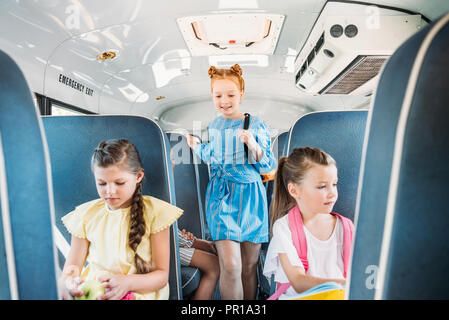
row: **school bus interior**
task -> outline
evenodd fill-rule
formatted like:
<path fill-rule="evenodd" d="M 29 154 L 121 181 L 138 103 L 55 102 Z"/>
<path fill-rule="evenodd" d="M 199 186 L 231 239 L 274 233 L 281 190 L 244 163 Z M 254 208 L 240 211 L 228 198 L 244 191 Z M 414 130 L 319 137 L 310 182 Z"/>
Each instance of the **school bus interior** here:
<path fill-rule="evenodd" d="M 176 228 L 187 229 L 198 237 L 210 239 L 204 211 L 209 167 L 192 153 L 183 134 L 189 133 L 206 142 L 208 138 L 207 125 L 217 114 L 212 104 L 208 66 L 227 67 L 238 62 L 242 67 L 246 87 L 241 109 L 263 119 L 271 128 L 273 151 L 278 158 L 301 146 L 313 146 L 324 149 L 335 158 L 339 168 L 339 199 L 334 210 L 354 221 L 355 233 L 350 270 L 346 286 L 346 299 L 448 299 L 449 244 L 446 239 L 449 222 L 445 201 L 448 189 L 449 87 L 446 79 L 449 69 L 449 1 L 393 0 L 351 1 L 297 0 L 273 1 L 266 0 L 169 2 L 132 1 L 44 1 L 2 1 L 0 5 L 0 198 L 2 217 L 0 224 L 0 299 L 59 299 L 60 293 L 57 283 L 70 243 L 70 237 L 59 219 L 79 204 L 98 197 L 90 168 L 90 154 L 99 141 L 110 138 L 128 138 L 137 146 L 141 154 L 147 176 L 143 192 L 184 208 L 185 214 L 171 227 L 170 300 L 191 299 L 201 276 L 198 269 L 180 266 Z M 260 253 L 258 299 L 266 299 L 274 290 L 274 281 L 261 275 L 267 244 Z M 268 203 L 272 196 L 273 184 L 266 184 Z M 213 299 L 220 299 L 218 287 Z"/>

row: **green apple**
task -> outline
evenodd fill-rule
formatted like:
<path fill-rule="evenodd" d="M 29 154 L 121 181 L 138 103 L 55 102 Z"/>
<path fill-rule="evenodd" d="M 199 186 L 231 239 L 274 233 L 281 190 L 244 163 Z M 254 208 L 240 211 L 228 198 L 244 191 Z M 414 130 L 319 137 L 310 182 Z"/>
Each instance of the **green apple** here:
<path fill-rule="evenodd" d="M 103 286 L 100 281 L 94 280 L 88 280 L 82 283 L 81 283 L 78 289 L 84 292 L 84 295 L 80 297 L 75 297 L 75 300 L 96 300 L 98 297 L 102 296 L 105 292 L 105 290 Z"/>

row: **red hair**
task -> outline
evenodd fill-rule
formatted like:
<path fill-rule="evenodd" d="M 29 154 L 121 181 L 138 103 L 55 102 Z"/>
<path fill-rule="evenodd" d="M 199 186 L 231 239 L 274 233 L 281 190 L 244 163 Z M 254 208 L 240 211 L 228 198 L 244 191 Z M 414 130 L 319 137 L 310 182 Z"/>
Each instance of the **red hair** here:
<path fill-rule="evenodd" d="M 214 66 L 211 66 L 208 71 L 209 76 L 211 79 L 211 92 L 213 89 L 213 84 L 214 80 L 218 80 L 227 79 L 232 81 L 236 84 L 238 89 L 242 92 L 244 92 L 244 80 L 241 75 L 242 75 L 242 71 L 241 67 L 237 64 L 236 64 L 227 69 L 218 69 Z"/>

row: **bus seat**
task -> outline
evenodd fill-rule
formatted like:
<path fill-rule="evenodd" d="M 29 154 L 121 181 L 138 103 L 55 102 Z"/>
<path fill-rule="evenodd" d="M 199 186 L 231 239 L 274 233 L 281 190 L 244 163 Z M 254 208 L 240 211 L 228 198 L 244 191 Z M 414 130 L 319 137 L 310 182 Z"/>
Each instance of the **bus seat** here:
<path fill-rule="evenodd" d="M 288 140 L 289 131 L 285 131 L 287 132 L 283 132 L 277 136 L 276 137 L 273 142 L 272 147 L 273 154 L 275 155 L 276 159 L 278 159 L 283 156 L 284 156 L 286 152 L 286 148 Z"/>
<path fill-rule="evenodd" d="M 277 160 L 281 157 L 285 155 L 288 135 L 289 131 L 279 134 L 274 140 L 272 146 L 272 151 Z M 274 184 L 274 180 L 270 180 L 270 181 L 265 182 L 265 185 L 267 193 L 267 205 L 269 209 L 271 204 L 273 194 Z"/>
<path fill-rule="evenodd" d="M 326 111 L 309 113 L 299 118 L 291 128 L 288 134 L 287 146 L 285 149 L 285 155 L 289 155 L 294 149 L 308 146 L 318 148 L 326 152 L 332 156 L 337 163 L 338 171 L 338 189 L 339 197 L 334 207 L 333 211 L 338 213 L 353 220 L 355 211 L 361 159 L 367 116 L 368 112 L 364 110 L 353 110 L 349 111 Z M 271 293 L 273 293 L 275 285 L 272 276 L 271 283 Z"/>
<path fill-rule="evenodd" d="M 206 220 L 206 206 L 205 202 L 207 189 L 210 177 L 209 174 L 209 165 L 206 163 L 200 160 L 199 157 L 195 155 L 195 157 L 199 159 L 197 163 L 196 161 L 194 165 L 198 178 L 197 181 L 198 183 L 199 201 L 202 208 L 204 225 L 203 226 L 204 235 L 206 240 L 212 240 L 209 229 L 208 224 Z"/>
<path fill-rule="evenodd" d="M 286 153 L 288 155 L 296 148 L 309 146 L 319 148 L 332 156 L 337 163 L 339 180 L 338 185 L 338 189 L 339 197 L 335 205 L 333 210 L 338 213 L 353 220 L 355 211 L 357 190 L 364 135 L 366 125 L 367 111 L 363 110 L 333 111 L 316 112 L 307 114 L 298 119 L 292 127 L 290 131 Z"/>
<path fill-rule="evenodd" d="M 199 178 L 196 166 L 199 161 L 197 157 L 193 155 L 185 137 L 177 133 L 168 133 L 171 150 L 171 159 L 174 166 L 174 182 L 176 193 L 176 202 L 178 206 L 184 209 L 184 213 L 178 221 L 178 226 L 180 230 L 185 229 L 193 234 L 198 238 L 205 239 L 205 234 L 204 229 L 205 223 L 202 203 L 199 191 Z M 197 268 L 181 266 L 183 297 L 191 297 L 199 285 L 201 275 Z"/>
<path fill-rule="evenodd" d="M 49 147 L 52 167 L 55 200 L 56 226 L 65 239 L 70 243 L 70 236 L 61 222 L 61 217 L 72 210 L 79 204 L 98 198 L 93 174 L 90 165 L 90 161 L 93 151 L 100 141 L 115 138 L 124 138 L 129 140 L 138 148 L 145 170 L 145 177 L 143 185 L 143 194 L 150 195 L 176 205 L 175 192 L 173 185 L 173 171 L 170 163 L 168 146 L 165 135 L 157 124 L 148 118 L 136 116 L 110 115 L 84 115 L 80 116 L 56 116 L 42 117 Z M 177 222 L 170 227 L 170 269 L 169 280 L 171 300 L 182 299 L 180 270 L 177 231 Z"/>
<path fill-rule="evenodd" d="M 54 219 L 54 211 L 51 176 L 47 146 L 38 110 L 34 103 L 31 91 L 21 71 L 15 62 L 4 52 L 0 51 L 0 198 L 2 218 L 0 222 L 0 299 L 24 299 L 28 300 L 37 299 L 58 299 L 56 250 L 53 242 L 52 227 Z"/>
<path fill-rule="evenodd" d="M 447 239 L 449 220 L 446 200 L 449 180 L 448 152 L 449 130 L 447 123 L 449 116 L 449 87 L 446 80 L 449 69 L 449 13 L 417 33 L 401 45 L 388 61 L 381 75 L 370 115 L 368 136 L 364 152 L 363 172 L 356 216 L 357 224 L 348 299 L 448 299 L 449 267 L 449 243 Z"/>

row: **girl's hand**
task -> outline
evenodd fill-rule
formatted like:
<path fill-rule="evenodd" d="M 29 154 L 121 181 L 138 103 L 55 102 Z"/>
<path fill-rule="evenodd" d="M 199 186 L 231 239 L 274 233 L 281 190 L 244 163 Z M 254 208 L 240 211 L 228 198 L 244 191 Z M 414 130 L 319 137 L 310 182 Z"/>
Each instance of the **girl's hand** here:
<path fill-rule="evenodd" d="M 196 238 L 191 232 L 187 232 L 184 228 L 182 231 L 182 233 L 185 237 L 186 235 L 187 240 L 195 240 Z"/>
<path fill-rule="evenodd" d="M 252 133 L 248 130 L 244 130 L 240 129 L 237 135 L 241 142 L 245 143 L 248 147 L 248 149 L 252 151 L 254 153 L 258 153 L 258 151 L 260 148 L 260 147 Z"/>
<path fill-rule="evenodd" d="M 344 286 L 346 285 L 346 280 L 344 279 L 341 279 L 334 281 Z"/>
<path fill-rule="evenodd" d="M 247 130 L 240 129 L 237 134 L 237 136 L 240 140 L 242 142 L 246 144 L 247 144 L 250 149 L 254 149 L 249 147 L 253 147 L 258 144 L 257 143 L 251 131 Z"/>
<path fill-rule="evenodd" d="M 196 146 L 197 142 L 195 137 L 189 134 L 186 134 L 185 136 L 187 140 L 187 142 L 189 146 L 189 147 L 193 149 Z"/>
<path fill-rule="evenodd" d="M 68 277 L 63 280 L 62 289 L 62 299 L 65 300 L 73 300 L 75 296 L 76 297 L 80 297 L 84 295 L 83 291 L 77 289 L 79 285 L 85 280 L 79 277 Z"/>
<path fill-rule="evenodd" d="M 261 148 L 255 139 L 255 138 L 251 132 L 252 131 L 240 129 L 237 135 L 237 136 L 241 141 L 242 142 L 246 144 L 253 155 L 255 160 L 258 161 L 260 160 L 263 154 L 263 152 Z"/>
<path fill-rule="evenodd" d="M 116 274 L 110 274 L 108 275 L 101 276 L 97 279 L 103 284 L 106 293 L 99 298 L 99 300 L 119 300 L 125 296 L 129 290 L 128 279 L 126 275 Z"/>

